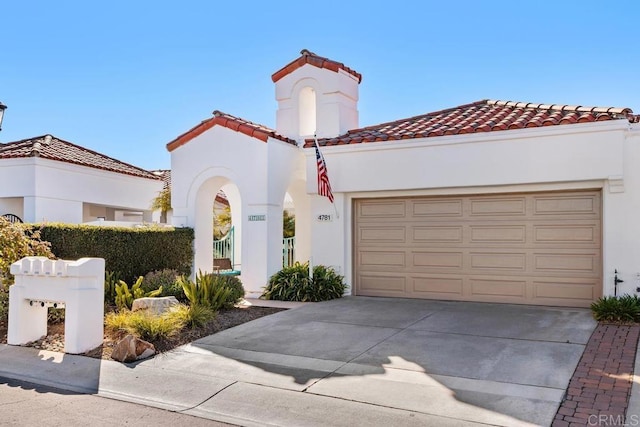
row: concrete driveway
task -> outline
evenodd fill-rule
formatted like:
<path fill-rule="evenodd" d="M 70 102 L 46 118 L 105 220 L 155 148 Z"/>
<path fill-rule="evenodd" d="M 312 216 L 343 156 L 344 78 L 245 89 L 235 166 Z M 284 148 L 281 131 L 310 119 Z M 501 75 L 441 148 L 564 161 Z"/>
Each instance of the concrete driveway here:
<path fill-rule="evenodd" d="M 156 360 L 167 368 L 185 368 L 194 373 L 210 369 L 207 375 L 235 381 L 190 413 L 222 414 L 234 418 L 281 425 L 425 424 L 454 425 L 467 422 L 510 426 L 528 423 L 550 425 L 595 324 L 589 310 L 508 305 L 358 297 L 348 297 L 340 300 L 309 305 L 260 319 L 200 340 L 172 354 Z"/>
<path fill-rule="evenodd" d="M 27 380 L 76 391 L 97 394 L 239 425 L 332 426 L 370 425 L 374 426 L 433 425 L 443 426 L 490 425 L 550 425 L 586 344 L 596 324 L 588 310 L 508 305 L 358 297 L 348 297 L 335 301 L 307 305 L 256 320 L 205 338 L 149 360 L 129 365 L 19 347 L 0 346 L 0 375 Z"/>

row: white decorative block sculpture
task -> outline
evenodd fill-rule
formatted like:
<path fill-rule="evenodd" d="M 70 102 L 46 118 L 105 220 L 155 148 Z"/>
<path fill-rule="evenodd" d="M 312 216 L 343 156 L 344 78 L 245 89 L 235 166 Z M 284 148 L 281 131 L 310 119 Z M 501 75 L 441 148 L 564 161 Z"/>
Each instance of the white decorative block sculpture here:
<path fill-rule="evenodd" d="M 15 276 L 15 284 L 9 287 L 9 310 L 7 343 L 11 345 L 22 345 L 47 335 L 47 315 L 48 307 L 65 308 L 65 352 L 75 354 L 83 353 L 99 346 L 103 341 L 104 303 L 104 284 L 105 262 L 103 258 L 82 258 L 76 261 L 50 260 L 44 257 L 27 257 L 12 264 L 10 272 Z"/>

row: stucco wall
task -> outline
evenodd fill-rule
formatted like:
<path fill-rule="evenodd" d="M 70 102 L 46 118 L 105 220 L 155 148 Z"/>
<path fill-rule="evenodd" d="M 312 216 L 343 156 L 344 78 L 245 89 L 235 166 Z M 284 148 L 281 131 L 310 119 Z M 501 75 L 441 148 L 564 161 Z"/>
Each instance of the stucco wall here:
<path fill-rule="evenodd" d="M 33 163 L 33 159 L 20 159 L 3 159 L 0 163 L 0 180 L 3 184 L 0 187 L 0 198 L 13 197 L 33 196 L 35 187 L 35 169 L 32 167 Z"/>
<path fill-rule="evenodd" d="M 29 158 L 27 159 L 3 159 L 0 165 L 0 182 L 11 183 L 0 187 L 0 198 L 11 197 L 24 197 L 23 219 L 28 222 L 47 221 L 79 223 L 85 219 L 84 203 L 107 206 L 115 208 L 148 211 L 152 200 L 162 188 L 162 181 L 131 176 L 39 158 Z"/>
<path fill-rule="evenodd" d="M 23 202 L 23 197 L 8 197 L 6 198 L 0 198 L 0 215 L 11 214 L 16 215 L 22 219 L 24 217 Z"/>
<path fill-rule="evenodd" d="M 172 194 L 173 224 L 195 227 L 196 231 L 194 270 L 211 271 L 213 260 L 212 237 L 212 213 L 213 201 L 219 189 L 223 188 L 229 199 L 235 231 L 235 244 L 242 251 L 235 259 L 241 262 L 234 267 L 241 270 L 243 284 L 248 291 L 258 293 L 265 284 L 269 276 L 282 267 L 282 214 L 284 197 L 297 168 L 304 167 L 304 156 L 297 147 L 275 139 L 269 139 L 268 143 L 220 126 L 214 127 L 171 152 L 172 170 Z"/>
<path fill-rule="evenodd" d="M 633 165 L 640 164 L 639 137 L 629 131 L 629 124 L 624 120 L 617 121 L 457 136 L 329 147 L 323 148 L 340 218 L 336 218 L 333 208 L 326 198 L 312 195 L 312 219 L 321 214 L 330 214 L 335 218 L 330 222 L 312 221 L 312 255 L 315 262 L 334 266 L 345 275 L 349 285 L 352 279 L 352 202 L 353 198 L 422 195 L 467 194 L 597 188 L 603 188 L 603 284 L 605 294 L 613 292 L 613 272 L 617 267 L 625 280 L 620 292 L 635 291 L 635 275 L 640 272 L 640 222 L 634 220 L 634 212 L 640 212 L 640 173 Z M 307 192 L 316 194 L 315 157 L 313 149 L 306 149 Z"/>
<path fill-rule="evenodd" d="M 634 131 L 626 133 L 623 148 L 618 154 L 623 157 L 623 171 L 620 175 L 621 180 L 612 179 L 605 182 L 605 188 L 603 192 L 603 222 L 604 290 L 606 294 L 613 294 L 613 284 L 614 270 L 618 269 L 619 275 L 625 282 L 619 285 L 618 293 L 637 293 L 636 288 L 640 286 L 640 172 L 638 168 L 640 164 L 640 126 L 636 125 Z"/>

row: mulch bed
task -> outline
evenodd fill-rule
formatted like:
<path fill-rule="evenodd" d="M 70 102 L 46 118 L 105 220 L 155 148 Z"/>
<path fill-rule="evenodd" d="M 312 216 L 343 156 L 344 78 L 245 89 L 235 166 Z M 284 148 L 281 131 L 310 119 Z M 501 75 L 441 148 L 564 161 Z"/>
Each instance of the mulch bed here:
<path fill-rule="evenodd" d="M 171 339 L 154 342 L 157 352 L 165 352 L 198 339 L 264 316 L 276 313 L 285 310 L 280 308 L 275 308 L 251 306 L 243 306 L 230 309 L 224 309 L 219 311 L 214 319 L 202 328 L 194 329 L 186 328 Z M 64 348 L 64 323 L 48 324 L 48 336 L 26 345 L 37 349 L 62 352 Z M 113 348 L 122 336 L 105 333 L 103 345 L 83 355 L 94 358 L 110 359 Z M 0 320 L 0 343 L 7 343 L 7 324 Z"/>
<path fill-rule="evenodd" d="M 637 345 L 640 334 L 640 324 L 624 325 L 600 323 L 592 334 L 570 382 L 564 399 L 552 424 L 553 427 L 586 426 L 601 425 L 603 420 L 612 425 L 623 425 L 631 391 Z"/>

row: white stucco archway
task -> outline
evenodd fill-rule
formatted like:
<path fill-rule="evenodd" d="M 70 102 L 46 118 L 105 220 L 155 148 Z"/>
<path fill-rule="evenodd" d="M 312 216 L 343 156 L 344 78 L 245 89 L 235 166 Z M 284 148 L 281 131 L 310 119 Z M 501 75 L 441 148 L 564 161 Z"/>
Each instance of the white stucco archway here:
<path fill-rule="evenodd" d="M 249 296 L 258 296 L 266 285 L 270 276 L 282 268 L 282 215 L 284 198 L 292 178 L 304 179 L 304 156 L 295 144 L 272 138 L 265 141 L 222 126 L 215 126 L 195 137 L 187 144 L 172 151 L 172 190 L 173 224 L 193 227 L 195 232 L 193 272 L 213 270 L 213 205 L 216 194 L 222 188 L 229 200 L 234 230 L 234 269 L 241 271 L 240 278 Z M 304 209 L 303 192 L 304 185 L 298 184 L 296 192 L 296 208 Z"/>
<path fill-rule="evenodd" d="M 311 226 L 310 203 L 310 199 L 306 192 L 306 181 L 299 179 L 291 181 L 287 191 L 293 202 L 295 209 L 295 234 L 296 238 L 295 261 L 304 262 L 309 260 L 311 253 Z"/>
<path fill-rule="evenodd" d="M 234 269 L 240 269 L 242 261 L 242 200 L 240 190 L 229 178 L 222 176 L 214 176 L 203 181 L 194 192 L 195 199 L 193 204 L 195 208 L 193 224 L 195 232 L 194 249 L 194 272 L 200 271 L 212 271 L 213 260 L 214 256 L 213 249 L 213 237 L 214 219 L 213 206 L 216 195 L 222 189 L 227 196 L 229 202 L 232 218 L 232 222 L 235 226 L 234 235 Z"/>

